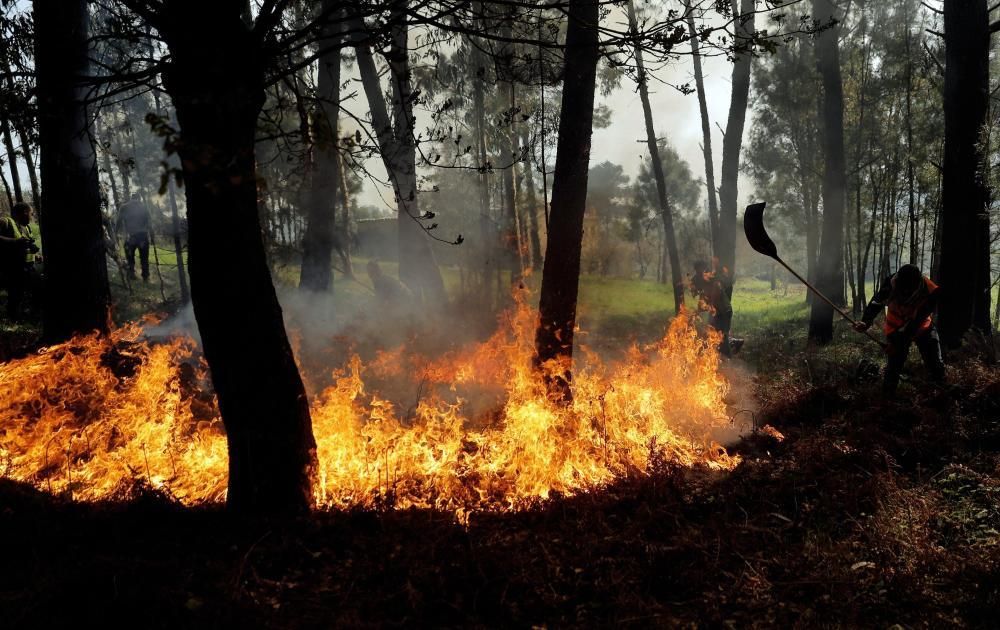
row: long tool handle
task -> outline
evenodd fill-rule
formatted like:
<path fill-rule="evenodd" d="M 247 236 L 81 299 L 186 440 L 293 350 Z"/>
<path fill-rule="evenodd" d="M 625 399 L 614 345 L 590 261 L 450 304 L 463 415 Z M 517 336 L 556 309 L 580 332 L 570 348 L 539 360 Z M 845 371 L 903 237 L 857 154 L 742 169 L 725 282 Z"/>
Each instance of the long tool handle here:
<path fill-rule="evenodd" d="M 845 319 L 853 324 L 857 324 L 857 320 L 833 302 L 809 282 L 778 257 L 773 258 L 778 262 L 816 295 L 829 305 Z M 864 334 L 884 348 L 888 345 L 878 338 L 869 330 L 865 330 Z"/>

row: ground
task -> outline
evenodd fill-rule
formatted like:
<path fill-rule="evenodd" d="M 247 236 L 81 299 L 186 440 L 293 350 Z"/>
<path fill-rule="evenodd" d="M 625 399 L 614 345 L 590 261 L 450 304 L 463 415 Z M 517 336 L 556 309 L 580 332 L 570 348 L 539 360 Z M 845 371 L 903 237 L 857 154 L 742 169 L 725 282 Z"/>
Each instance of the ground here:
<path fill-rule="evenodd" d="M 994 627 L 1000 601 L 1000 372 L 962 355 L 953 359 L 947 387 L 930 386 L 915 365 L 895 400 L 878 396 L 878 347 L 838 325 L 836 343 L 820 350 L 806 349 L 803 293 L 772 294 L 766 284 L 750 281 L 737 288 L 735 330 L 748 338 L 743 357 L 754 373 L 755 426 L 769 425 L 785 436 L 779 441 L 771 431 L 751 432 L 730 448 L 745 460 L 730 474 L 657 465 L 647 474 L 579 497 L 557 497 L 532 511 L 506 515 L 474 515 L 467 527 L 455 523 L 451 515 L 424 511 L 325 513 L 283 522 L 235 520 L 219 508 L 187 510 L 137 486 L 126 501 L 102 505 L 73 504 L 12 483 L 0 482 L 0 604 L 9 628 L 81 625 L 308 627 L 409 625 L 766 626 Z M 622 340 L 656 334 L 670 308 L 655 298 L 657 286 L 588 277 L 583 284 L 584 315 L 595 329 Z"/>

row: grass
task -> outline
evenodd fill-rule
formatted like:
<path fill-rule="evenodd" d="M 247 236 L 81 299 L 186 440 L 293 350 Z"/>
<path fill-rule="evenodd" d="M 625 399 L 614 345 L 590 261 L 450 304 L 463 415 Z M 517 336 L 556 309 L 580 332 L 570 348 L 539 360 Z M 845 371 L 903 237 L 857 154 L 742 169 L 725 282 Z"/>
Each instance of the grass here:
<path fill-rule="evenodd" d="M 674 302 L 671 287 L 653 280 L 583 275 L 580 280 L 578 324 L 587 333 L 586 342 L 609 348 L 624 347 L 632 341 L 647 342 L 656 340 L 674 313 Z M 756 331 L 776 327 L 804 328 L 807 311 L 804 286 L 781 286 L 773 292 L 767 282 L 753 278 L 742 278 L 737 281 L 733 297 L 734 315 L 733 334 L 752 336 Z M 148 285 L 137 279 L 127 280 L 112 261 L 109 266 L 115 320 L 120 323 L 137 319 L 150 312 L 171 312 L 180 306 L 180 294 L 176 271 L 176 257 L 170 243 L 162 242 L 155 250 L 160 264 L 158 273 L 152 250 L 150 254 L 151 276 Z M 376 305 L 365 269 L 369 259 L 355 256 L 353 263 L 356 277 L 352 278 L 337 270 L 334 275 L 334 308 L 336 320 L 349 321 L 370 316 Z M 274 281 L 279 290 L 294 288 L 298 283 L 299 265 L 279 262 L 274 265 Z M 460 292 L 461 276 L 458 267 L 442 266 L 441 271 L 448 293 L 454 297 Z M 19 337 L 30 337 L 34 327 L 22 324 L 16 327 L 0 318 L 0 329 L 6 334 L 17 333 Z M 527 277 L 527 284 L 536 297 L 540 287 L 540 273 Z M 382 262 L 383 273 L 396 278 L 397 267 L 393 262 Z M 697 305 L 687 292 L 685 307 L 692 309 Z"/>

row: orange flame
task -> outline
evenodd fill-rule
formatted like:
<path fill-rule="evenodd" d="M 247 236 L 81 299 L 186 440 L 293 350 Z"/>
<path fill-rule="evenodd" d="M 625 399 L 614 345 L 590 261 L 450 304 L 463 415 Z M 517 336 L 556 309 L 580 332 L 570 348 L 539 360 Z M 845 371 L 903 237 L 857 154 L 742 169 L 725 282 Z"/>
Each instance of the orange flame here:
<path fill-rule="evenodd" d="M 701 337 L 686 312 L 675 318 L 661 341 L 647 349 L 632 348 L 622 362 L 608 367 L 584 348 L 577 361 L 570 407 L 551 401 L 531 363 L 536 316 L 522 297 L 488 341 L 437 359 L 414 356 L 401 349 L 380 353 L 367 368 L 356 355 L 334 374 L 334 383 L 314 398 L 311 411 L 320 462 L 314 497 L 318 507 L 429 507 L 452 511 L 462 520 L 473 510 L 519 510 L 551 495 L 581 493 L 629 475 L 644 474 L 657 460 L 729 470 L 739 461 L 709 439 L 711 429 L 727 422 L 723 399 L 728 386 L 718 372 L 717 336 Z M 0 365 L 0 474 L 85 501 L 112 497 L 138 479 L 172 494 L 185 504 L 221 501 L 225 498 L 227 454 L 223 427 L 212 397 L 204 394 L 207 370 L 188 338 L 158 344 L 141 341 L 141 327 L 130 325 L 114 331 L 109 339 L 86 337 L 40 351 L 37 355 Z M 428 390 L 409 411 L 366 389 L 365 374 L 406 376 Z M 493 413 L 475 415 L 464 395 L 473 389 L 496 392 Z"/>

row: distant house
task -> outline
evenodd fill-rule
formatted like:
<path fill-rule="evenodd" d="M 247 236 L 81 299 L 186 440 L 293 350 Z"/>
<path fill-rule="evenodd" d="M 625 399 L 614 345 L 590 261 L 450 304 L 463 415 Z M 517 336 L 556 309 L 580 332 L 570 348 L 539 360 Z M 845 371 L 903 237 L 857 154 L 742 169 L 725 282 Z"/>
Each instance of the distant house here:
<path fill-rule="evenodd" d="M 356 221 L 356 243 L 355 252 L 358 256 L 396 261 L 398 252 L 398 226 L 396 217 L 383 217 L 385 218 L 361 219 Z"/>

